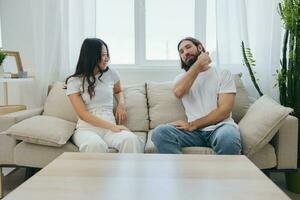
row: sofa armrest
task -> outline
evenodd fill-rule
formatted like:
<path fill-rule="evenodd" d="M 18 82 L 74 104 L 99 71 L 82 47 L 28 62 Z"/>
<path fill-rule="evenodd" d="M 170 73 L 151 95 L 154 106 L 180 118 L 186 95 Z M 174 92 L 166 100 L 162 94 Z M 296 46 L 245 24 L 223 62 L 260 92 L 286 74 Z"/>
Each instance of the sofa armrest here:
<path fill-rule="evenodd" d="M 11 113 L 4 115 L 0 115 L 0 132 L 2 132 L 6 130 L 13 125 L 23 120 L 34 116 L 42 114 L 43 108 L 36 108 L 34 109 L 24 110 L 12 113 Z"/>
<path fill-rule="evenodd" d="M 297 168 L 297 164 L 298 156 L 297 158 L 298 144 L 298 119 L 295 117 L 291 115 L 287 116 L 283 123 L 278 132 L 275 136 L 273 142 L 277 158 L 277 169 L 295 169 Z"/>

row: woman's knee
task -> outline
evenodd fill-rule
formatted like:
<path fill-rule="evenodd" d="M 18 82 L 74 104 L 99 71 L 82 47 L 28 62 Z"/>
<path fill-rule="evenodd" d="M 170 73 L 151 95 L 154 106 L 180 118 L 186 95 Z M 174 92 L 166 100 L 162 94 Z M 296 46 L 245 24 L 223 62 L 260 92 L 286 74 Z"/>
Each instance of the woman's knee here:
<path fill-rule="evenodd" d="M 141 140 L 138 136 L 131 132 L 126 132 L 125 131 L 124 136 L 122 140 L 122 143 L 127 143 L 136 144 L 140 144 L 141 142 Z"/>
<path fill-rule="evenodd" d="M 144 142 L 138 136 L 131 132 L 124 133 L 123 131 L 123 135 L 124 134 L 122 138 L 119 142 L 117 149 L 122 153 L 143 153 L 144 151 Z"/>
<path fill-rule="evenodd" d="M 90 139 L 83 143 L 79 146 L 79 151 L 82 152 L 95 152 L 106 153 L 108 151 L 108 147 L 106 143 L 102 140 Z"/>

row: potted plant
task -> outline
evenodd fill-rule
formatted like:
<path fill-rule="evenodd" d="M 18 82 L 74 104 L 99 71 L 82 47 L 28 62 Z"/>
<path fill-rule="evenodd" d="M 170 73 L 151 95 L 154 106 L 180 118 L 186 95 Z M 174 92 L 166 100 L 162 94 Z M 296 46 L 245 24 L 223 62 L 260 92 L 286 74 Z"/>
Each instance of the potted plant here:
<path fill-rule="evenodd" d="M 243 65 L 247 67 L 251 80 L 255 88 L 260 96 L 263 96 L 263 94 L 258 84 L 258 80 L 255 76 L 256 72 L 254 72 L 253 68 L 255 65 L 255 61 L 253 57 L 253 55 L 250 48 L 246 48 L 243 41 L 242 41 L 241 45 L 242 51 L 243 61 Z"/>
<path fill-rule="evenodd" d="M 282 20 L 285 30 L 284 38 L 283 39 L 282 58 L 280 62 L 281 66 L 277 73 L 277 84 L 279 88 L 280 98 L 280 103 L 285 106 L 293 108 L 295 110 L 292 114 L 300 120 L 300 0 L 283 0 L 282 3 L 279 3 L 278 10 Z M 288 189 L 296 193 L 300 193 L 300 169 L 298 169 L 296 173 L 286 173 L 286 177 L 287 185 Z M 300 128 L 298 122 L 298 168 L 299 167 L 300 162 L 300 153 L 299 149 L 300 145 Z"/>
<path fill-rule="evenodd" d="M 1 66 L 3 62 L 6 57 L 7 54 L 2 50 L 4 49 L 0 49 L 0 66 Z"/>

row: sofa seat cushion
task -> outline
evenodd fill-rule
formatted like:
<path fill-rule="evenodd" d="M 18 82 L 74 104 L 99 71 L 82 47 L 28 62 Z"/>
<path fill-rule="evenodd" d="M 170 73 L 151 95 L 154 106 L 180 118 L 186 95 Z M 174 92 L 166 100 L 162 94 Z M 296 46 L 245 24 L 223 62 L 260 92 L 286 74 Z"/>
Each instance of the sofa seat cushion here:
<path fill-rule="evenodd" d="M 14 161 L 16 165 L 22 166 L 26 166 L 39 168 L 43 168 L 61 154 L 65 152 L 77 152 L 79 151 L 78 147 L 71 142 L 68 142 L 63 146 L 59 148 L 57 147 L 52 147 L 43 145 L 33 144 L 25 142 L 20 142 L 16 147 L 14 151 Z M 113 148 L 109 148 L 107 153 L 115 153 L 119 152 L 117 150 Z"/>
<path fill-rule="evenodd" d="M 73 144 L 72 142 L 68 141 L 66 144 L 59 148 L 57 147 L 52 147 L 43 145 L 33 144 L 25 142 L 22 142 L 17 145 L 14 150 L 14 161 L 16 165 L 34 167 L 38 168 L 42 168 L 44 167 L 53 160 L 57 157 L 64 152 L 77 152 L 79 151 L 78 147 Z M 147 133 L 145 132 L 133 132 L 143 141 L 144 145 L 146 142 Z M 109 153 L 115 153 L 119 152 L 117 150 L 113 148 L 109 148 Z"/>
<path fill-rule="evenodd" d="M 43 116 L 35 116 L 24 120 L 10 127 L 5 133 L 16 138 L 16 139 L 25 141 L 31 143 L 44 145 L 51 146 L 59 147 L 63 145 L 67 142 L 74 132 L 76 124 L 75 123 L 58 118 L 49 116 Z"/>
<path fill-rule="evenodd" d="M 249 109 L 246 114 L 239 123 L 239 129 L 241 133 L 242 145 L 243 149 L 243 153 L 249 157 L 260 150 L 262 148 L 270 141 L 279 129 L 282 124 L 284 120 L 289 114 L 292 110 L 291 108 L 285 107 L 279 104 L 272 99 L 266 95 L 264 95 L 254 102 Z"/>
<path fill-rule="evenodd" d="M 78 149 L 75 145 L 70 142 L 68 142 L 60 148 L 56 147 L 47 146 L 43 145 L 33 144 L 25 142 L 20 142 L 15 148 L 14 152 L 14 156 L 15 164 L 21 166 L 26 166 L 39 168 L 43 168 L 61 154 L 65 152 L 76 152 L 79 150 Z"/>

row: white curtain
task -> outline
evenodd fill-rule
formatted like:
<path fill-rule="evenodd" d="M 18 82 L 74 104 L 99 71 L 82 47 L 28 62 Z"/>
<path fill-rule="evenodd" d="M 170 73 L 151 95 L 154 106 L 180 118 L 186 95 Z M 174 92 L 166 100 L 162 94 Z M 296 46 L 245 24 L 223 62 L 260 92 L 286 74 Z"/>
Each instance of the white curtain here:
<path fill-rule="evenodd" d="M 281 35 L 282 31 L 280 19 L 277 11 L 277 7 L 280 0 L 216 0 L 217 41 L 218 62 L 219 66 L 230 69 L 233 73 L 242 72 L 243 74 L 243 79 L 250 96 L 256 97 L 259 96 L 250 79 L 250 77 L 245 66 L 242 66 L 241 41 L 244 41 L 246 47 L 250 47 L 256 61 L 256 65 L 254 69 L 256 76 L 259 80 L 258 83 L 263 93 L 270 95 L 277 99 L 278 95 L 277 88 L 274 88 L 276 78 L 274 75 L 279 66 L 279 62 L 281 49 Z"/>
<path fill-rule="evenodd" d="M 74 72 L 80 49 L 83 40 L 87 37 L 95 37 L 95 0 L 50 0 L 30 0 L 31 6 L 29 12 L 31 16 L 33 26 L 31 31 L 34 35 L 33 40 L 33 46 L 34 54 L 33 56 L 35 68 L 35 79 L 38 93 L 36 96 L 36 105 L 42 105 L 47 95 L 48 85 L 57 80 L 64 81 L 66 77 L 70 75 Z"/>

